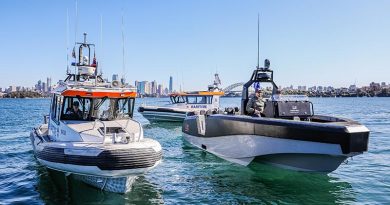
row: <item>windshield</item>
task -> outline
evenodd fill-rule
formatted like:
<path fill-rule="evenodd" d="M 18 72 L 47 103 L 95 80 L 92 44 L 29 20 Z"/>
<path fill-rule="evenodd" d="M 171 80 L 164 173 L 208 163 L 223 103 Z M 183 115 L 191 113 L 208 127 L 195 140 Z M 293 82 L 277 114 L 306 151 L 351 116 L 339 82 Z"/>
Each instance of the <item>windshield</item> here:
<path fill-rule="evenodd" d="M 87 98 L 69 97 L 65 97 L 64 101 L 61 118 L 61 120 L 81 120 L 92 121 L 98 119 L 103 121 L 121 119 L 127 119 L 133 117 L 134 99 L 132 98 Z"/>
<path fill-rule="evenodd" d="M 186 101 L 184 97 L 182 96 L 172 96 L 170 97 L 172 104 L 181 103 L 185 103 Z"/>

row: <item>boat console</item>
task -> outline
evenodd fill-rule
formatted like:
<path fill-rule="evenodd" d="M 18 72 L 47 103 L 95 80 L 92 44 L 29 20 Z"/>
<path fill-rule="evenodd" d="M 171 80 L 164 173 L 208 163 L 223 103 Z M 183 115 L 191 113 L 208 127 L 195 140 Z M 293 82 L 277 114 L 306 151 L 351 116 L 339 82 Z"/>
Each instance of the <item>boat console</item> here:
<path fill-rule="evenodd" d="M 307 96 L 274 96 L 273 96 L 265 102 L 265 105 L 263 113 L 264 117 L 273 118 L 277 118 L 301 120 L 309 120 L 314 114 L 313 103 L 309 101 Z"/>

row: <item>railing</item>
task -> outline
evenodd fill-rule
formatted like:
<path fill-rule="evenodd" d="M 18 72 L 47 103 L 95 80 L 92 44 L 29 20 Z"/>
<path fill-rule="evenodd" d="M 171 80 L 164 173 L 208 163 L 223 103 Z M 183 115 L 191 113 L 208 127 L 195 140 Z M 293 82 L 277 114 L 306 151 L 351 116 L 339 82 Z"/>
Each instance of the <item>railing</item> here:
<path fill-rule="evenodd" d="M 106 126 L 105 123 L 98 119 L 95 119 L 95 120 L 94 124 L 93 129 L 95 129 L 96 125 L 97 122 L 101 122 L 99 123 L 103 124 L 104 129 L 103 134 L 104 134 L 103 137 L 103 144 L 105 144 L 106 132 L 107 128 L 106 130 Z"/>
<path fill-rule="evenodd" d="M 133 118 L 129 118 L 126 123 L 125 128 L 121 127 L 131 136 L 132 135 L 128 132 L 127 128 L 130 121 L 132 121 L 136 122 L 139 126 L 139 128 L 140 132 L 139 132 L 137 141 L 138 143 L 141 139 L 141 136 L 143 136 L 143 129 L 141 123 L 132 119 Z M 133 137 L 135 138 L 135 136 Z M 135 139 L 133 140 L 135 141 Z"/>

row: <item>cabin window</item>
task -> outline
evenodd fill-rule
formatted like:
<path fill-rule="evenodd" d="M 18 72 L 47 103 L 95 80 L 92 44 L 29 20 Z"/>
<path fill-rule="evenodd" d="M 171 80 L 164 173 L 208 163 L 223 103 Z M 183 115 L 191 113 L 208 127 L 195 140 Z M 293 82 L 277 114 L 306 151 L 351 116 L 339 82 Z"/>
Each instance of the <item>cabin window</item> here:
<path fill-rule="evenodd" d="M 57 102 L 56 100 L 57 96 L 55 95 L 53 95 L 53 97 L 51 101 L 51 108 L 50 115 L 52 120 L 55 120 L 56 112 L 56 102 Z"/>
<path fill-rule="evenodd" d="M 212 102 L 212 96 L 187 96 L 187 100 L 188 104 L 211 104 Z"/>
<path fill-rule="evenodd" d="M 56 113 L 55 118 L 58 125 L 59 123 L 61 110 L 62 102 L 63 97 L 61 96 L 57 96 L 57 100 L 56 107 L 57 105 L 56 109 Z"/>
<path fill-rule="evenodd" d="M 71 97 L 65 97 L 64 101 L 63 106 L 61 117 L 62 120 L 87 120 L 90 111 L 91 105 L 91 99 L 87 98 Z"/>
<path fill-rule="evenodd" d="M 186 99 L 182 96 L 171 96 L 170 98 L 172 103 L 174 104 L 179 103 L 185 103 L 186 101 Z"/>
<path fill-rule="evenodd" d="M 107 98 L 86 98 L 70 97 L 66 97 L 64 100 L 63 110 L 61 118 L 63 120 L 81 120 L 92 121 L 96 119 L 103 120 L 127 119 L 133 116 L 134 103 L 134 99 L 130 98 L 111 99 Z"/>
<path fill-rule="evenodd" d="M 52 120 L 58 124 L 59 124 L 59 115 L 61 107 L 61 100 L 62 100 L 60 96 L 56 95 L 53 95 L 51 106 L 51 111 L 50 115 Z"/>
<path fill-rule="evenodd" d="M 93 110 L 91 117 L 94 119 L 106 120 L 125 119 L 131 118 L 133 115 L 134 103 L 134 99 L 130 98 L 110 99 L 106 98 L 102 98 L 100 99 L 94 99 L 94 103 Z"/>
<path fill-rule="evenodd" d="M 213 96 L 207 96 L 207 104 L 212 104 L 212 102 Z"/>

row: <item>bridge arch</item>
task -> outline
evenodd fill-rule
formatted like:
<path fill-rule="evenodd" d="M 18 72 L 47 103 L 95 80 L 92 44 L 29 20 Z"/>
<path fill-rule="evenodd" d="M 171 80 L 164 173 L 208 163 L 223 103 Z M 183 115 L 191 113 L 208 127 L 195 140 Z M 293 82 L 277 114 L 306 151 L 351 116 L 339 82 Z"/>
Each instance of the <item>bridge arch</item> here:
<path fill-rule="evenodd" d="M 234 89 L 238 87 L 240 87 L 244 85 L 244 82 L 238 82 L 240 83 L 235 83 L 224 88 L 223 91 L 226 93 L 230 92 Z"/>

